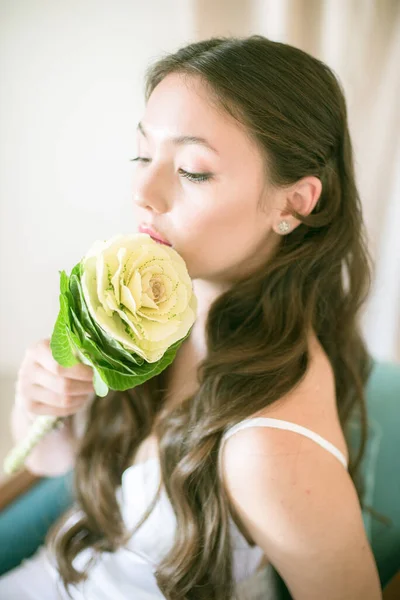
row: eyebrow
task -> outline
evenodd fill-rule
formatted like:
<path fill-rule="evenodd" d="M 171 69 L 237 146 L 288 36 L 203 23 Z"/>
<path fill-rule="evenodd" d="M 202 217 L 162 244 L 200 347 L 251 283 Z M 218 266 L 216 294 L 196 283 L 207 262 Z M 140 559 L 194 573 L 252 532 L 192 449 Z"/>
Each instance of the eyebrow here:
<path fill-rule="evenodd" d="M 198 144 L 202 145 L 211 150 L 217 154 L 219 154 L 217 150 L 212 146 L 209 143 L 205 138 L 195 136 L 185 135 L 181 136 L 169 138 L 171 142 L 177 145 L 194 144 Z M 137 126 L 137 130 L 139 130 L 143 135 L 143 136 L 147 138 L 147 135 L 141 122 L 139 122 Z"/>

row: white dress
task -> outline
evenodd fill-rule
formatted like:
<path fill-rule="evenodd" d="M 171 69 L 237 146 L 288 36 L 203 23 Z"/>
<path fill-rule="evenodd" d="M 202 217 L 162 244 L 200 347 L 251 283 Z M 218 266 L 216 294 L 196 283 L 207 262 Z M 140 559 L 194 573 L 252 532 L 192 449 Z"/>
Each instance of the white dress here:
<path fill-rule="evenodd" d="M 160 498 L 149 517 L 124 547 L 113 553 L 103 553 L 97 563 L 91 568 L 88 580 L 70 589 L 73 600 L 161 600 L 165 598 L 158 587 L 153 572 L 158 561 L 172 546 L 176 522 L 172 507 L 163 487 Z M 19 566 L 0 577 L 0 600 L 68 600 L 67 596 L 60 582 L 56 566 L 44 545 L 40 547 L 32 557 L 24 560 Z M 263 555 L 262 549 L 257 546 L 251 547 L 231 518 L 230 522 L 233 547 L 233 571 L 236 584 L 235 600 L 277 600 L 278 596 L 275 586 L 274 570 L 271 565 L 256 571 Z M 129 529 L 137 523 L 151 501 L 158 486 L 160 474 L 158 458 L 151 458 L 143 462 L 130 466 L 123 472 L 121 485 L 117 491 L 117 497 L 125 523 Z M 335 446 L 311 430 L 291 422 L 273 418 L 259 417 L 245 420 L 227 430 L 222 438 L 222 442 L 239 430 L 248 427 L 263 426 L 290 430 L 310 438 L 334 455 L 347 468 L 346 458 Z M 80 570 L 91 555 L 90 547 L 79 554 L 74 561 L 74 565 Z"/>

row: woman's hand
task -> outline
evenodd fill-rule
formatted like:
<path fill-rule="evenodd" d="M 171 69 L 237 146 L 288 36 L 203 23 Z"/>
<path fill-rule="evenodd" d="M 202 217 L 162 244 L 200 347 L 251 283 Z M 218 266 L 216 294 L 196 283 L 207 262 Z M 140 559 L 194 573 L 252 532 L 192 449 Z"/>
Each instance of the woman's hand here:
<path fill-rule="evenodd" d="M 50 346 L 50 339 L 46 338 L 30 346 L 26 351 L 17 376 L 15 402 L 18 407 L 24 409 L 32 418 L 41 415 L 64 417 L 74 414 L 84 407 L 92 397 L 94 391 L 92 367 L 83 364 L 79 364 L 66 368 L 58 364 L 53 358 Z"/>

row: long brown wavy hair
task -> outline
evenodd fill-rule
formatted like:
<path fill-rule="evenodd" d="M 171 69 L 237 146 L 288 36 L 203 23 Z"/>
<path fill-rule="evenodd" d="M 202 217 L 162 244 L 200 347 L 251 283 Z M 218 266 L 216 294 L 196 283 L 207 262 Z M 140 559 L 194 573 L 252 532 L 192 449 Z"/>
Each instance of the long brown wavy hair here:
<path fill-rule="evenodd" d="M 79 445 L 74 473 L 75 505 L 50 529 L 46 542 L 53 546 L 64 586 L 86 579 L 87 572 L 74 569 L 72 559 L 85 548 L 112 552 L 124 545 L 134 532 L 126 530 L 116 496 L 123 472 L 131 465 L 138 445 L 152 433 L 158 441 L 162 482 L 178 521 L 173 548 L 157 566 L 155 574 L 160 590 L 168 600 L 231 600 L 234 590 L 228 502 L 217 473 L 219 447 L 224 430 L 287 394 L 305 375 L 309 362 L 308 334 L 312 327 L 329 359 L 335 375 L 338 413 L 343 430 L 356 407 L 361 422 L 361 443 L 357 451 L 350 452 L 349 471 L 363 506 L 363 487 L 359 470 L 368 433 L 364 390 L 373 362 L 360 332 L 359 311 L 370 290 L 373 263 L 368 250 L 360 199 L 356 184 L 345 100 L 340 81 L 326 64 L 298 48 L 257 35 L 243 38 L 217 37 L 190 44 L 160 58 L 146 71 L 145 92 L 146 102 L 154 89 L 170 72 L 200 78 L 210 92 L 210 99 L 246 127 L 265 158 L 265 171 L 272 186 L 289 185 L 310 174 L 322 180 L 322 193 L 313 211 L 306 217 L 292 210 L 292 214 L 302 222 L 291 234 L 281 237 L 277 250 L 267 262 L 219 296 L 210 307 L 206 324 L 207 355 L 197 369 L 198 391 L 172 410 L 163 410 L 165 371 L 144 384 L 125 392 L 111 392 L 104 398 L 96 397 L 90 409 L 88 424 Z M 137 527 L 141 526 L 154 506 L 154 501 Z"/>

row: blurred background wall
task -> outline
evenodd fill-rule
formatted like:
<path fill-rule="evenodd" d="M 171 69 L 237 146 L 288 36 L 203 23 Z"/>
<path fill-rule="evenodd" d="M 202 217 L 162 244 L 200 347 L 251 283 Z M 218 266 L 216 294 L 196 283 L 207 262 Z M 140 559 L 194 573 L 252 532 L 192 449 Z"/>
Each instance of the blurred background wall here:
<path fill-rule="evenodd" d="M 372 252 L 376 265 L 373 290 L 363 314 L 363 328 L 369 348 L 377 358 L 400 361 L 400 6 L 398 0 L 134 0 L 68 0 L 0 0 L 0 385 L 1 401 L 0 458 L 9 445 L 8 420 L 17 372 L 27 345 L 50 335 L 58 312 L 59 269 L 71 270 L 94 240 L 135 229 L 136 223 L 130 222 L 132 158 L 135 154 L 135 129 L 143 110 L 143 76 L 146 66 L 160 54 L 178 49 L 182 44 L 216 35 L 246 36 L 255 33 L 299 47 L 330 64 L 344 86 L 355 153 L 357 175 Z"/>

